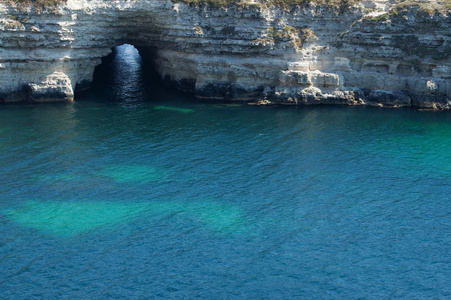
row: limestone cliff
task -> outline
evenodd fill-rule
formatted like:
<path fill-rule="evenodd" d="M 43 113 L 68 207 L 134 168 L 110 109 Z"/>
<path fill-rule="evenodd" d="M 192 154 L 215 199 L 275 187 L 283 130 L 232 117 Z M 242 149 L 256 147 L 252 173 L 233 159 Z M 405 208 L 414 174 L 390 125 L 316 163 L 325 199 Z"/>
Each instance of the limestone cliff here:
<path fill-rule="evenodd" d="M 440 109 L 451 109 L 451 23 L 447 2 L 428 2 L 413 6 L 393 0 L 366 0 L 344 10 L 312 3 L 302 7 L 280 8 L 255 2 L 232 4 L 226 7 L 196 6 L 164 0 L 70 0 L 56 7 L 38 10 L 32 7 L 18 8 L 14 5 L 0 4 L 0 102 L 26 101 L 35 102 L 73 100 L 74 91 L 90 86 L 95 68 L 114 46 L 126 43 L 135 45 L 143 56 L 151 58 L 161 76 L 181 89 L 193 92 L 199 98 L 251 101 L 263 100 L 262 103 L 294 104 L 338 104 L 394 106 L 412 106 Z"/>

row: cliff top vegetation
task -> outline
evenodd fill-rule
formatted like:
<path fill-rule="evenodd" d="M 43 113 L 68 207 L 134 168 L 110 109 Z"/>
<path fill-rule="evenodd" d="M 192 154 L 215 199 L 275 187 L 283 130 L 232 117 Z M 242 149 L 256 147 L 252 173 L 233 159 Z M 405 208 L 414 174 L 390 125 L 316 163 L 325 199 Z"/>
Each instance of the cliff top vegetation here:
<path fill-rule="evenodd" d="M 15 5 L 19 7 L 19 8 L 23 8 L 31 6 L 33 6 L 37 9 L 40 10 L 48 8 L 54 7 L 61 4 L 66 2 L 68 0 L 0 0 L 0 3 L 5 3 L 9 5 Z"/>
<path fill-rule="evenodd" d="M 451 11 L 451 0 L 440 0 L 442 1 L 432 0 L 425 1 L 423 0 L 398 0 L 396 4 L 391 8 L 395 11 L 399 12 L 403 10 L 407 10 L 412 7 L 416 7 L 420 10 L 432 14 L 435 12 L 440 12 L 442 13 Z"/>
<path fill-rule="evenodd" d="M 325 6 L 342 11 L 358 3 L 361 0 L 246 0 L 192 0 L 171 0 L 174 2 L 181 2 L 192 5 L 197 6 L 207 5 L 213 7 L 223 7 L 234 4 L 241 5 L 262 5 L 279 7 L 283 8 L 287 8 L 297 6 L 305 6 L 312 3 Z"/>
<path fill-rule="evenodd" d="M 206 5 L 215 8 L 224 7 L 235 4 L 240 5 L 270 6 L 279 7 L 287 9 L 295 6 L 300 7 L 308 5 L 313 3 L 314 4 L 328 7 L 342 12 L 359 3 L 360 0 L 170 0 L 174 3 L 181 2 L 195 6 L 201 6 Z M 432 14 L 435 12 L 446 13 L 451 13 L 451 0 L 395 0 L 392 7 L 392 11 L 397 11 L 408 10 L 413 7 L 419 8 L 419 10 Z M 67 1 L 68 0 L 0 0 L 0 3 L 5 3 L 9 5 L 15 5 L 21 8 L 32 6 L 39 10 L 54 7 Z"/>
<path fill-rule="evenodd" d="M 234 4 L 244 6 L 248 6 L 252 5 L 259 6 L 270 6 L 279 7 L 287 9 L 293 7 L 299 7 L 306 6 L 310 4 L 314 4 L 331 8 L 337 11 L 344 12 L 361 1 L 359 0 L 171 0 L 174 2 L 181 2 L 195 6 L 201 6 L 205 5 L 216 8 L 223 7 Z M 394 0 L 391 4 L 391 11 L 407 11 L 412 9 L 421 11 L 431 15 L 437 12 L 443 14 L 447 14 L 451 13 L 451 0 Z"/>
<path fill-rule="evenodd" d="M 282 7 L 286 8 L 294 6 L 304 6 L 313 3 L 339 9 L 349 8 L 351 6 L 359 2 L 359 0 L 243 0 L 173 0 L 173 2 L 181 2 L 195 6 L 199 6 L 206 5 L 217 8 L 235 4 L 240 5 L 250 4 Z M 32 6 L 43 8 L 55 6 L 66 2 L 68 0 L 0 0 L 0 3 L 14 4 L 20 6 Z"/>

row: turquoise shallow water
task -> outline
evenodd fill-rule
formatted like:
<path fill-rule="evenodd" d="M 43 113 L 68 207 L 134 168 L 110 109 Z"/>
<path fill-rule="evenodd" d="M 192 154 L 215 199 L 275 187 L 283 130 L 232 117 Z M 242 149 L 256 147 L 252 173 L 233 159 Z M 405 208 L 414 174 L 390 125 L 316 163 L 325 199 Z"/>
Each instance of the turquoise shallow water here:
<path fill-rule="evenodd" d="M 154 298 L 251 299 L 372 299 L 389 298 L 396 299 L 451 298 L 451 114 L 444 112 L 346 107 L 262 107 L 200 102 L 172 91 L 147 85 L 148 76 L 134 50 L 123 46 L 104 68 L 110 76 L 98 79 L 96 89 L 79 96 L 74 104 L 0 107 L 0 293 L 3 299 L 110 298 L 150 299 Z"/>

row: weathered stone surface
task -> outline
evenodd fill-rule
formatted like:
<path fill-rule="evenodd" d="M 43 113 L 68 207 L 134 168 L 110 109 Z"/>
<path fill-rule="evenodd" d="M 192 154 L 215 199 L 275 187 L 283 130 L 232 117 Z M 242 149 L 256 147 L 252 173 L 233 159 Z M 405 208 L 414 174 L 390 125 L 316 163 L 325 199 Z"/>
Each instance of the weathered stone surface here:
<path fill-rule="evenodd" d="M 28 100 L 34 102 L 43 102 L 66 101 L 73 101 L 74 95 L 71 83 L 71 81 L 67 75 L 61 72 L 55 72 L 46 77 L 44 81 L 38 84 L 29 84 L 28 87 L 29 93 Z"/>
<path fill-rule="evenodd" d="M 368 95 L 366 104 L 370 105 L 387 106 L 400 107 L 407 106 L 411 106 L 411 98 L 406 93 L 399 91 L 374 90 Z"/>
<path fill-rule="evenodd" d="M 128 43 L 136 46 L 145 60 L 151 60 L 161 77 L 183 90 L 193 92 L 199 98 L 220 99 L 296 105 L 336 104 L 395 106 L 415 106 L 439 109 L 451 109 L 451 20 L 446 13 L 428 13 L 413 7 L 392 11 L 396 1 L 380 0 L 367 0 L 346 12 L 338 13 L 328 8 L 312 5 L 288 11 L 259 5 L 235 5 L 225 8 L 195 7 L 166 0 L 68 0 L 67 3 L 50 10 L 38 12 L 31 8 L 24 10 L 0 3 L 0 102 L 27 101 L 34 102 L 71 101 L 75 91 L 90 85 L 95 68 L 114 46 Z"/>

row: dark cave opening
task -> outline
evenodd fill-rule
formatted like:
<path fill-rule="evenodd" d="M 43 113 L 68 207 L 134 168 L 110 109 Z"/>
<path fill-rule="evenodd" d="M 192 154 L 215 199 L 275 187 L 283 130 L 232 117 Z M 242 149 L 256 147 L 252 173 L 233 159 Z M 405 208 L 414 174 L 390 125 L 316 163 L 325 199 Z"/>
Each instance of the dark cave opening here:
<path fill-rule="evenodd" d="M 89 90 L 102 94 L 102 98 L 109 102 L 123 102 L 150 101 L 157 95 L 167 88 L 164 84 L 156 70 L 154 64 L 154 57 L 151 50 L 147 48 L 142 48 L 140 53 L 135 46 L 128 44 L 123 44 L 112 49 L 112 53 L 102 58 L 102 63 L 95 68 L 93 80 Z"/>

